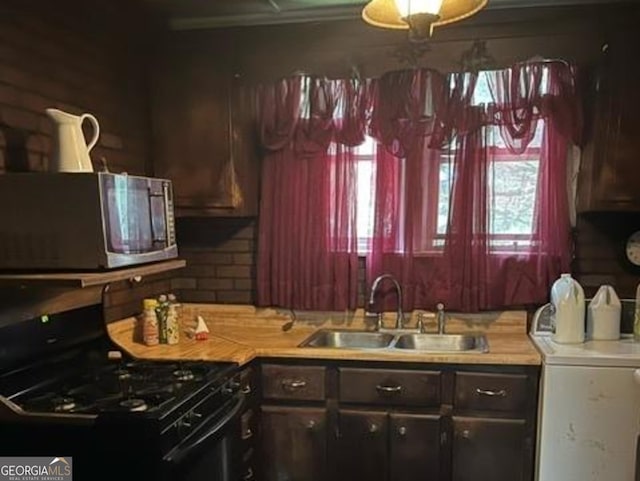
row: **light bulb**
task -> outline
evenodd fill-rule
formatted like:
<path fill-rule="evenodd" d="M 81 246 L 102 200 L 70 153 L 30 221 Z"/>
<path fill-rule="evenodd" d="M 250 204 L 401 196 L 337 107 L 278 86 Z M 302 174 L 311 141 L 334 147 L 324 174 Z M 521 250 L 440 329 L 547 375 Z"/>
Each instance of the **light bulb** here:
<path fill-rule="evenodd" d="M 410 15 L 425 13 L 438 16 L 444 0 L 395 0 L 396 6 L 400 14 L 401 18 L 406 18 Z"/>

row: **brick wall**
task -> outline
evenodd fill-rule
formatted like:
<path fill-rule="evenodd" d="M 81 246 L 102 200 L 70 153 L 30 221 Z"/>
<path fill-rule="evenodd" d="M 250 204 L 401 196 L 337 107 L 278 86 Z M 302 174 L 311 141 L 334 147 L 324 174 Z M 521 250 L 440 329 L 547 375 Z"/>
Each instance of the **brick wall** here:
<path fill-rule="evenodd" d="M 206 302 L 250 304 L 255 302 L 255 269 L 257 222 L 252 218 L 186 218 L 178 220 L 177 235 L 181 257 L 187 261 L 187 266 L 172 280 L 172 287 L 184 302 Z"/>

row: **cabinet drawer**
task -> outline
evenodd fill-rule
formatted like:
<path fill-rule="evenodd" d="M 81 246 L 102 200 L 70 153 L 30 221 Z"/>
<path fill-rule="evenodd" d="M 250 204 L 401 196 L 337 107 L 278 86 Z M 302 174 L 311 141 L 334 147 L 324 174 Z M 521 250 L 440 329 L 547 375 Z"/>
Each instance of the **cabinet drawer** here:
<path fill-rule="evenodd" d="M 463 409 L 497 411 L 509 411 L 520 412 L 525 409 L 528 401 L 527 390 L 527 375 L 497 374 L 458 372 L 456 374 L 454 404 L 456 408 Z"/>
<path fill-rule="evenodd" d="M 322 366 L 300 366 L 278 365 L 271 364 L 262 366 L 262 389 L 263 397 L 269 399 L 274 399 L 315 400 L 320 401 L 325 399 L 325 374 L 326 368 Z"/>
<path fill-rule="evenodd" d="M 440 373 L 435 371 L 391 370 L 361 369 L 353 368 L 340 368 L 339 373 L 339 399 L 343 402 L 390 405 L 407 405 L 436 406 L 440 404 Z"/>

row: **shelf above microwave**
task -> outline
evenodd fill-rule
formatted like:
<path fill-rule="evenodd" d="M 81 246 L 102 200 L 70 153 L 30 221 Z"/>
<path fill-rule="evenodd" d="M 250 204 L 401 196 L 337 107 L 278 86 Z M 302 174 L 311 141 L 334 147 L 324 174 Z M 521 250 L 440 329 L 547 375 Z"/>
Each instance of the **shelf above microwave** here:
<path fill-rule="evenodd" d="M 177 259 L 121 269 L 117 269 L 99 272 L 57 272 L 35 273 L 0 273 L 0 285 L 22 285 L 27 286 L 83 288 L 101 285 L 151 275 L 182 268 L 186 266 L 186 261 Z"/>

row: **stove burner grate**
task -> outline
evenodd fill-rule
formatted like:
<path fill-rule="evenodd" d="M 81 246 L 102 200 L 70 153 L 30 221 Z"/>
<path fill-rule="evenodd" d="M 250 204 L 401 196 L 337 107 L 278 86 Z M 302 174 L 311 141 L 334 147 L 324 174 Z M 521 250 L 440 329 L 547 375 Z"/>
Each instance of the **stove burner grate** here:
<path fill-rule="evenodd" d="M 140 399 L 133 398 L 131 399 L 127 399 L 120 402 L 119 405 L 127 410 L 131 412 L 140 412 L 148 410 L 148 406 L 144 400 Z"/>
<path fill-rule="evenodd" d="M 54 411 L 59 412 L 68 412 L 74 409 L 76 405 L 75 401 L 71 398 L 65 397 L 60 398 L 55 398 L 52 400 Z"/>
<path fill-rule="evenodd" d="M 174 370 L 173 374 L 178 381 L 189 381 L 194 379 L 195 378 L 194 374 L 191 370 L 185 369 L 179 369 L 175 371 Z"/>

